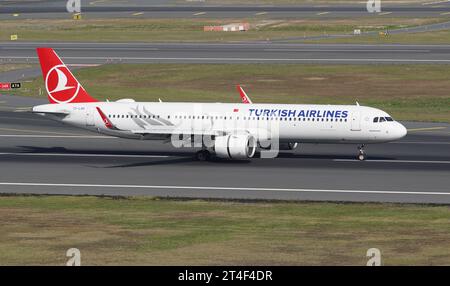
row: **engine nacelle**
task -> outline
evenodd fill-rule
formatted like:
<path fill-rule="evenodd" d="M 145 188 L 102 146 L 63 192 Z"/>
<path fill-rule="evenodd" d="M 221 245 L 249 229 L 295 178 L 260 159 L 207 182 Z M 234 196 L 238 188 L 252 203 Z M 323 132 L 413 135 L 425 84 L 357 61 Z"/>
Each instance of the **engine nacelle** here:
<path fill-rule="evenodd" d="M 252 158 L 255 153 L 257 144 L 256 140 L 253 136 L 246 134 L 241 135 L 233 135 L 219 136 L 215 138 L 214 147 L 217 156 L 221 158 L 236 159 L 245 159 Z"/>

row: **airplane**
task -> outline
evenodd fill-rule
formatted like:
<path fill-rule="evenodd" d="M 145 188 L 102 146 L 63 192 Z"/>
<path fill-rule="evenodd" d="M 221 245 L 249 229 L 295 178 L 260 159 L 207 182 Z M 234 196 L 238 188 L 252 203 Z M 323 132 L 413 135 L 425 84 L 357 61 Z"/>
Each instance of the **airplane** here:
<path fill-rule="evenodd" d="M 63 123 L 114 137 L 142 140 L 156 140 L 171 141 L 174 146 L 179 147 L 185 146 L 202 147 L 195 154 L 195 159 L 203 161 L 214 157 L 236 160 L 248 160 L 254 157 L 258 148 L 262 159 L 265 151 L 271 154 L 265 157 L 276 157 L 279 149 L 293 149 L 300 143 L 349 144 L 358 145 L 357 160 L 365 160 L 367 156 L 364 150 L 365 144 L 382 143 L 398 140 L 406 136 L 407 130 L 402 124 L 396 121 L 387 113 L 377 108 L 355 105 L 273 104 L 253 104 L 243 89 L 237 86 L 244 103 L 203 103 L 181 102 L 137 102 L 132 99 L 121 99 L 114 102 L 102 102 L 90 96 L 52 48 L 36 48 L 41 67 L 49 104 L 34 106 L 32 112 Z"/>

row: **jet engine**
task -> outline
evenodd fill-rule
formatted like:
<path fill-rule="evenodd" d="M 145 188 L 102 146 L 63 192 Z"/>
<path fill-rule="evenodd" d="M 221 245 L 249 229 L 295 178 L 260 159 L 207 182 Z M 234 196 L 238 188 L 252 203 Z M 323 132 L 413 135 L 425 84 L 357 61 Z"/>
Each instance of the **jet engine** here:
<path fill-rule="evenodd" d="M 255 153 L 257 144 L 256 139 L 252 136 L 248 134 L 244 134 L 240 135 L 239 134 L 235 135 L 231 135 L 219 136 L 215 138 L 214 147 L 215 152 L 217 157 L 221 158 L 234 159 L 245 159 L 252 158 Z"/>

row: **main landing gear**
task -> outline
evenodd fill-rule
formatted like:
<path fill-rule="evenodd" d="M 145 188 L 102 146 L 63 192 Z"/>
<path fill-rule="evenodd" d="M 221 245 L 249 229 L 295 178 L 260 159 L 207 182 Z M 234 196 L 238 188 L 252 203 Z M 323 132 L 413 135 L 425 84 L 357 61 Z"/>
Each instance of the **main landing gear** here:
<path fill-rule="evenodd" d="M 211 155 L 211 154 L 208 150 L 204 149 L 203 149 L 199 151 L 195 154 L 195 159 L 199 161 L 206 161 L 210 159 Z"/>
<path fill-rule="evenodd" d="M 364 161 L 366 159 L 366 155 L 364 149 L 364 144 L 363 144 L 359 146 L 358 147 L 358 154 L 357 159 L 361 161 Z"/>

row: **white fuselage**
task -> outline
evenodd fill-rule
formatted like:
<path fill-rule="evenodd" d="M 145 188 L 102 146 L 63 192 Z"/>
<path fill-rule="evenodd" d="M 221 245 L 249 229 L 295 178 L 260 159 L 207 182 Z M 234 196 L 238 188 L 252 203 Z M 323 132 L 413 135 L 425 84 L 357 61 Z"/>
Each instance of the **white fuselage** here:
<path fill-rule="evenodd" d="M 353 105 L 316 105 L 260 104 L 213 103 L 180 103 L 158 102 L 107 102 L 52 104 L 41 105 L 33 108 L 33 112 L 43 112 L 52 118 L 71 125 L 97 132 L 118 137 L 134 139 L 166 139 L 168 133 L 214 134 L 214 132 L 239 133 L 250 133 L 259 141 L 276 132 L 281 142 L 345 143 L 356 143 L 361 144 L 386 142 L 400 139 L 406 135 L 406 130 L 403 125 L 395 121 L 378 120 L 374 123 L 374 118 L 391 118 L 386 112 L 375 108 Z M 98 112 L 97 107 L 101 109 L 116 129 L 108 128 Z M 59 112 L 68 114 L 64 116 L 53 115 L 49 112 Z"/>

